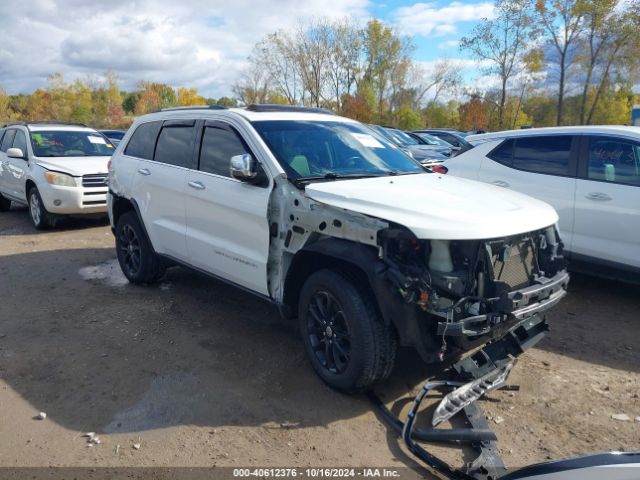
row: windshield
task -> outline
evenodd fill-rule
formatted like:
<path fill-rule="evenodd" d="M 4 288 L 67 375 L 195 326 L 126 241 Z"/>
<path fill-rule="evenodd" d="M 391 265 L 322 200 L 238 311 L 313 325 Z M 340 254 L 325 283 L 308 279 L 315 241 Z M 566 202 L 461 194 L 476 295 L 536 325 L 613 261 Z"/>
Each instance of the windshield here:
<path fill-rule="evenodd" d="M 447 147 L 451 147 L 452 145 L 445 141 L 435 136 L 429 135 L 431 134 L 421 133 L 416 133 L 419 137 L 423 139 L 427 144 L 432 145 L 438 145 Z"/>
<path fill-rule="evenodd" d="M 383 139 L 372 135 L 371 130 L 361 124 L 329 121 L 281 121 L 253 121 L 253 126 L 268 146 L 289 177 L 293 179 L 301 179 L 313 177 L 334 178 L 354 176 L 373 176 L 406 173 L 424 173 L 422 167 L 415 161 Z"/>
<path fill-rule="evenodd" d="M 122 140 L 125 134 L 125 132 L 121 131 L 104 131 L 100 132 L 102 133 L 106 136 L 111 139 Z"/>
<path fill-rule="evenodd" d="M 419 143 L 418 141 L 410 136 L 404 132 L 400 130 L 394 129 L 386 129 L 396 139 L 399 144 L 404 145 L 418 145 Z"/>
<path fill-rule="evenodd" d="M 113 145 L 102 135 L 96 132 L 86 131 L 61 131 L 41 131 L 31 132 L 31 141 L 34 155 L 38 157 L 65 157 L 88 156 L 111 156 L 114 150 Z"/>

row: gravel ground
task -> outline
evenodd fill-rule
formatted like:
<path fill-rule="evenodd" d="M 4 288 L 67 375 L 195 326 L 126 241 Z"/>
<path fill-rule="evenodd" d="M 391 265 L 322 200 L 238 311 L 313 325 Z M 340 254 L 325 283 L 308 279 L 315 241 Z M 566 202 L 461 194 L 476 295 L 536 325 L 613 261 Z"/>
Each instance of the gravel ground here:
<path fill-rule="evenodd" d="M 307 364 L 295 328 L 281 321 L 274 307 L 233 288 L 179 268 L 171 269 L 160 284 L 147 287 L 128 285 L 115 261 L 114 238 L 103 220 L 70 220 L 54 231 L 39 233 L 30 226 L 24 208 L 0 215 L 0 467 L 258 466 L 377 466 L 418 468 L 397 440 L 378 419 L 366 397 L 340 395 L 321 384 Z M 568 297 L 548 315 L 551 331 L 539 345 L 520 358 L 509 382 L 521 385 L 520 393 L 492 392 L 481 404 L 498 436 L 504 461 L 510 468 L 548 459 L 609 450 L 640 450 L 640 358 L 640 288 L 574 274 Z M 432 372 L 419 362 L 411 351 L 403 351 L 391 379 L 377 390 L 394 412 L 406 412 L 408 399 Z M 459 465 L 469 454 L 438 446 L 434 450 Z M 90 446 L 81 433 L 95 431 L 102 443 Z M 628 415 L 630 422 L 613 419 L 617 414 Z M 45 420 L 33 419 L 40 411 L 48 413 Z"/>

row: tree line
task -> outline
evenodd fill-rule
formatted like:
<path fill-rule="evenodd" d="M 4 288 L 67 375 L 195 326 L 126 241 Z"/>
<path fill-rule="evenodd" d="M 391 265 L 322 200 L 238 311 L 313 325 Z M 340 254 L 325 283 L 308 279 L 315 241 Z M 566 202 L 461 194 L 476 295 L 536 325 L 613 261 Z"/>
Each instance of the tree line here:
<path fill-rule="evenodd" d="M 46 86 L 30 94 L 8 95 L 0 89 L 0 121 L 51 119 L 81 122 L 97 127 L 127 127 L 135 116 L 167 107 L 212 104 L 231 106 L 255 103 L 275 103 L 323 107 L 357 120 L 409 129 L 424 127 L 456 127 L 462 130 L 517 128 L 524 125 L 541 126 L 576 124 L 623 124 L 629 122 L 631 105 L 639 99 L 633 95 L 633 85 L 640 83 L 640 0 L 496 0 L 493 18 L 480 20 L 474 29 L 459 41 L 460 50 L 477 61 L 480 78 L 470 81 L 465 76 L 462 63 L 456 59 L 442 58 L 427 65 L 414 59 L 415 43 L 398 30 L 374 18 L 363 25 L 353 19 L 317 19 L 299 23 L 294 29 L 271 32 L 255 45 L 244 70 L 232 87 L 233 96 L 216 99 L 202 97 L 196 89 L 143 81 L 131 92 L 120 91 L 115 73 L 67 82 L 61 73 L 50 75 Z"/>

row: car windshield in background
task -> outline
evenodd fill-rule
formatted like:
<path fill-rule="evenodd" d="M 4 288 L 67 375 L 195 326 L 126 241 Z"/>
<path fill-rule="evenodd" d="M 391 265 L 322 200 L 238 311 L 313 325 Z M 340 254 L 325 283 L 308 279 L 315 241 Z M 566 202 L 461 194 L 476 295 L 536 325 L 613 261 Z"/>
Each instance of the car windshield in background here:
<path fill-rule="evenodd" d="M 115 131 L 106 131 L 101 133 L 105 134 L 104 135 L 111 139 L 122 140 L 125 134 L 125 132 Z"/>
<path fill-rule="evenodd" d="M 75 131 L 53 130 L 51 131 L 39 131 L 31 132 L 31 140 L 34 153 L 36 157 L 70 157 L 93 156 L 111 156 L 115 147 L 103 136 L 99 134 L 86 131 Z"/>
<path fill-rule="evenodd" d="M 388 132 L 396 139 L 399 144 L 404 146 L 407 145 L 419 145 L 419 142 L 404 132 L 394 129 L 387 129 Z"/>
<path fill-rule="evenodd" d="M 299 179 L 314 177 L 334 178 L 360 176 L 372 176 L 409 173 L 424 173 L 423 168 L 415 161 L 383 139 L 373 135 L 370 129 L 361 124 L 340 122 L 288 121 L 254 121 L 253 126 L 271 150 L 290 178 Z"/>
<path fill-rule="evenodd" d="M 452 145 L 445 141 L 429 134 L 423 133 L 417 133 L 415 134 L 424 140 L 427 144 L 432 145 L 437 145 L 447 147 L 451 147 Z"/>

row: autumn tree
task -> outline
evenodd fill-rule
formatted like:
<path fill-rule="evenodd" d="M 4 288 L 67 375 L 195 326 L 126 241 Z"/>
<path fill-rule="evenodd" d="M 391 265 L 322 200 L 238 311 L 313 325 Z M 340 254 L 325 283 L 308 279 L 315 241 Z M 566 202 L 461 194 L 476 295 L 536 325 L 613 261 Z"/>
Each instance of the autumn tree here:
<path fill-rule="evenodd" d="M 510 81 L 526 67 L 526 57 L 532 35 L 532 14 L 529 0 L 496 0 L 495 7 L 496 15 L 494 19 L 482 19 L 474 29 L 469 37 L 463 37 L 460 42 L 460 48 L 470 52 L 476 59 L 487 62 L 486 73 L 498 75 L 500 81 L 500 92 L 497 104 L 498 128 L 503 130 L 506 125 L 505 118 L 505 105 L 507 101 L 509 85 Z"/>
<path fill-rule="evenodd" d="M 172 87 L 163 83 L 156 83 L 143 80 L 139 84 L 140 95 L 136 103 L 134 111 L 136 115 L 139 115 L 159 110 L 163 108 L 173 107 L 177 105 L 176 93 Z"/>
<path fill-rule="evenodd" d="M 556 62 L 559 76 L 558 81 L 556 124 L 563 125 L 564 104 L 567 77 L 571 67 L 577 63 L 577 59 L 575 50 L 580 40 L 584 27 L 584 12 L 582 0 L 537 0 L 535 6 L 535 20 L 546 35 L 547 43 L 551 48 L 552 55 L 548 60 Z"/>
<path fill-rule="evenodd" d="M 480 94 L 472 94 L 472 95 L 469 101 L 459 106 L 458 108 L 460 121 L 459 125 L 459 129 L 463 131 L 476 130 L 484 130 L 488 128 L 489 122 L 489 117 L 486 104 L 483 100 Z"/>
<path fill-rule="evenodd" d="M 586 27 L 583 41 L 585 53 L 580 56 L 585 70 L 579 113 L 579 124 L 590 124 L 593 120 L 594 114 L 605 93 L 606 86 L 611 82 L 612 71 L 623 68 L 629 63 L 637 65 L 636 48 L 631 49 L 635 52 L 631 55 L 625 55 L 629 50 L 629 46 L 637 47 L 640 39 L 638 28 L 640 20 L 640 3 L 636 0 L 627 2 L 623 10 L 617 0 L 585 0 L 582 6 Z"/>

